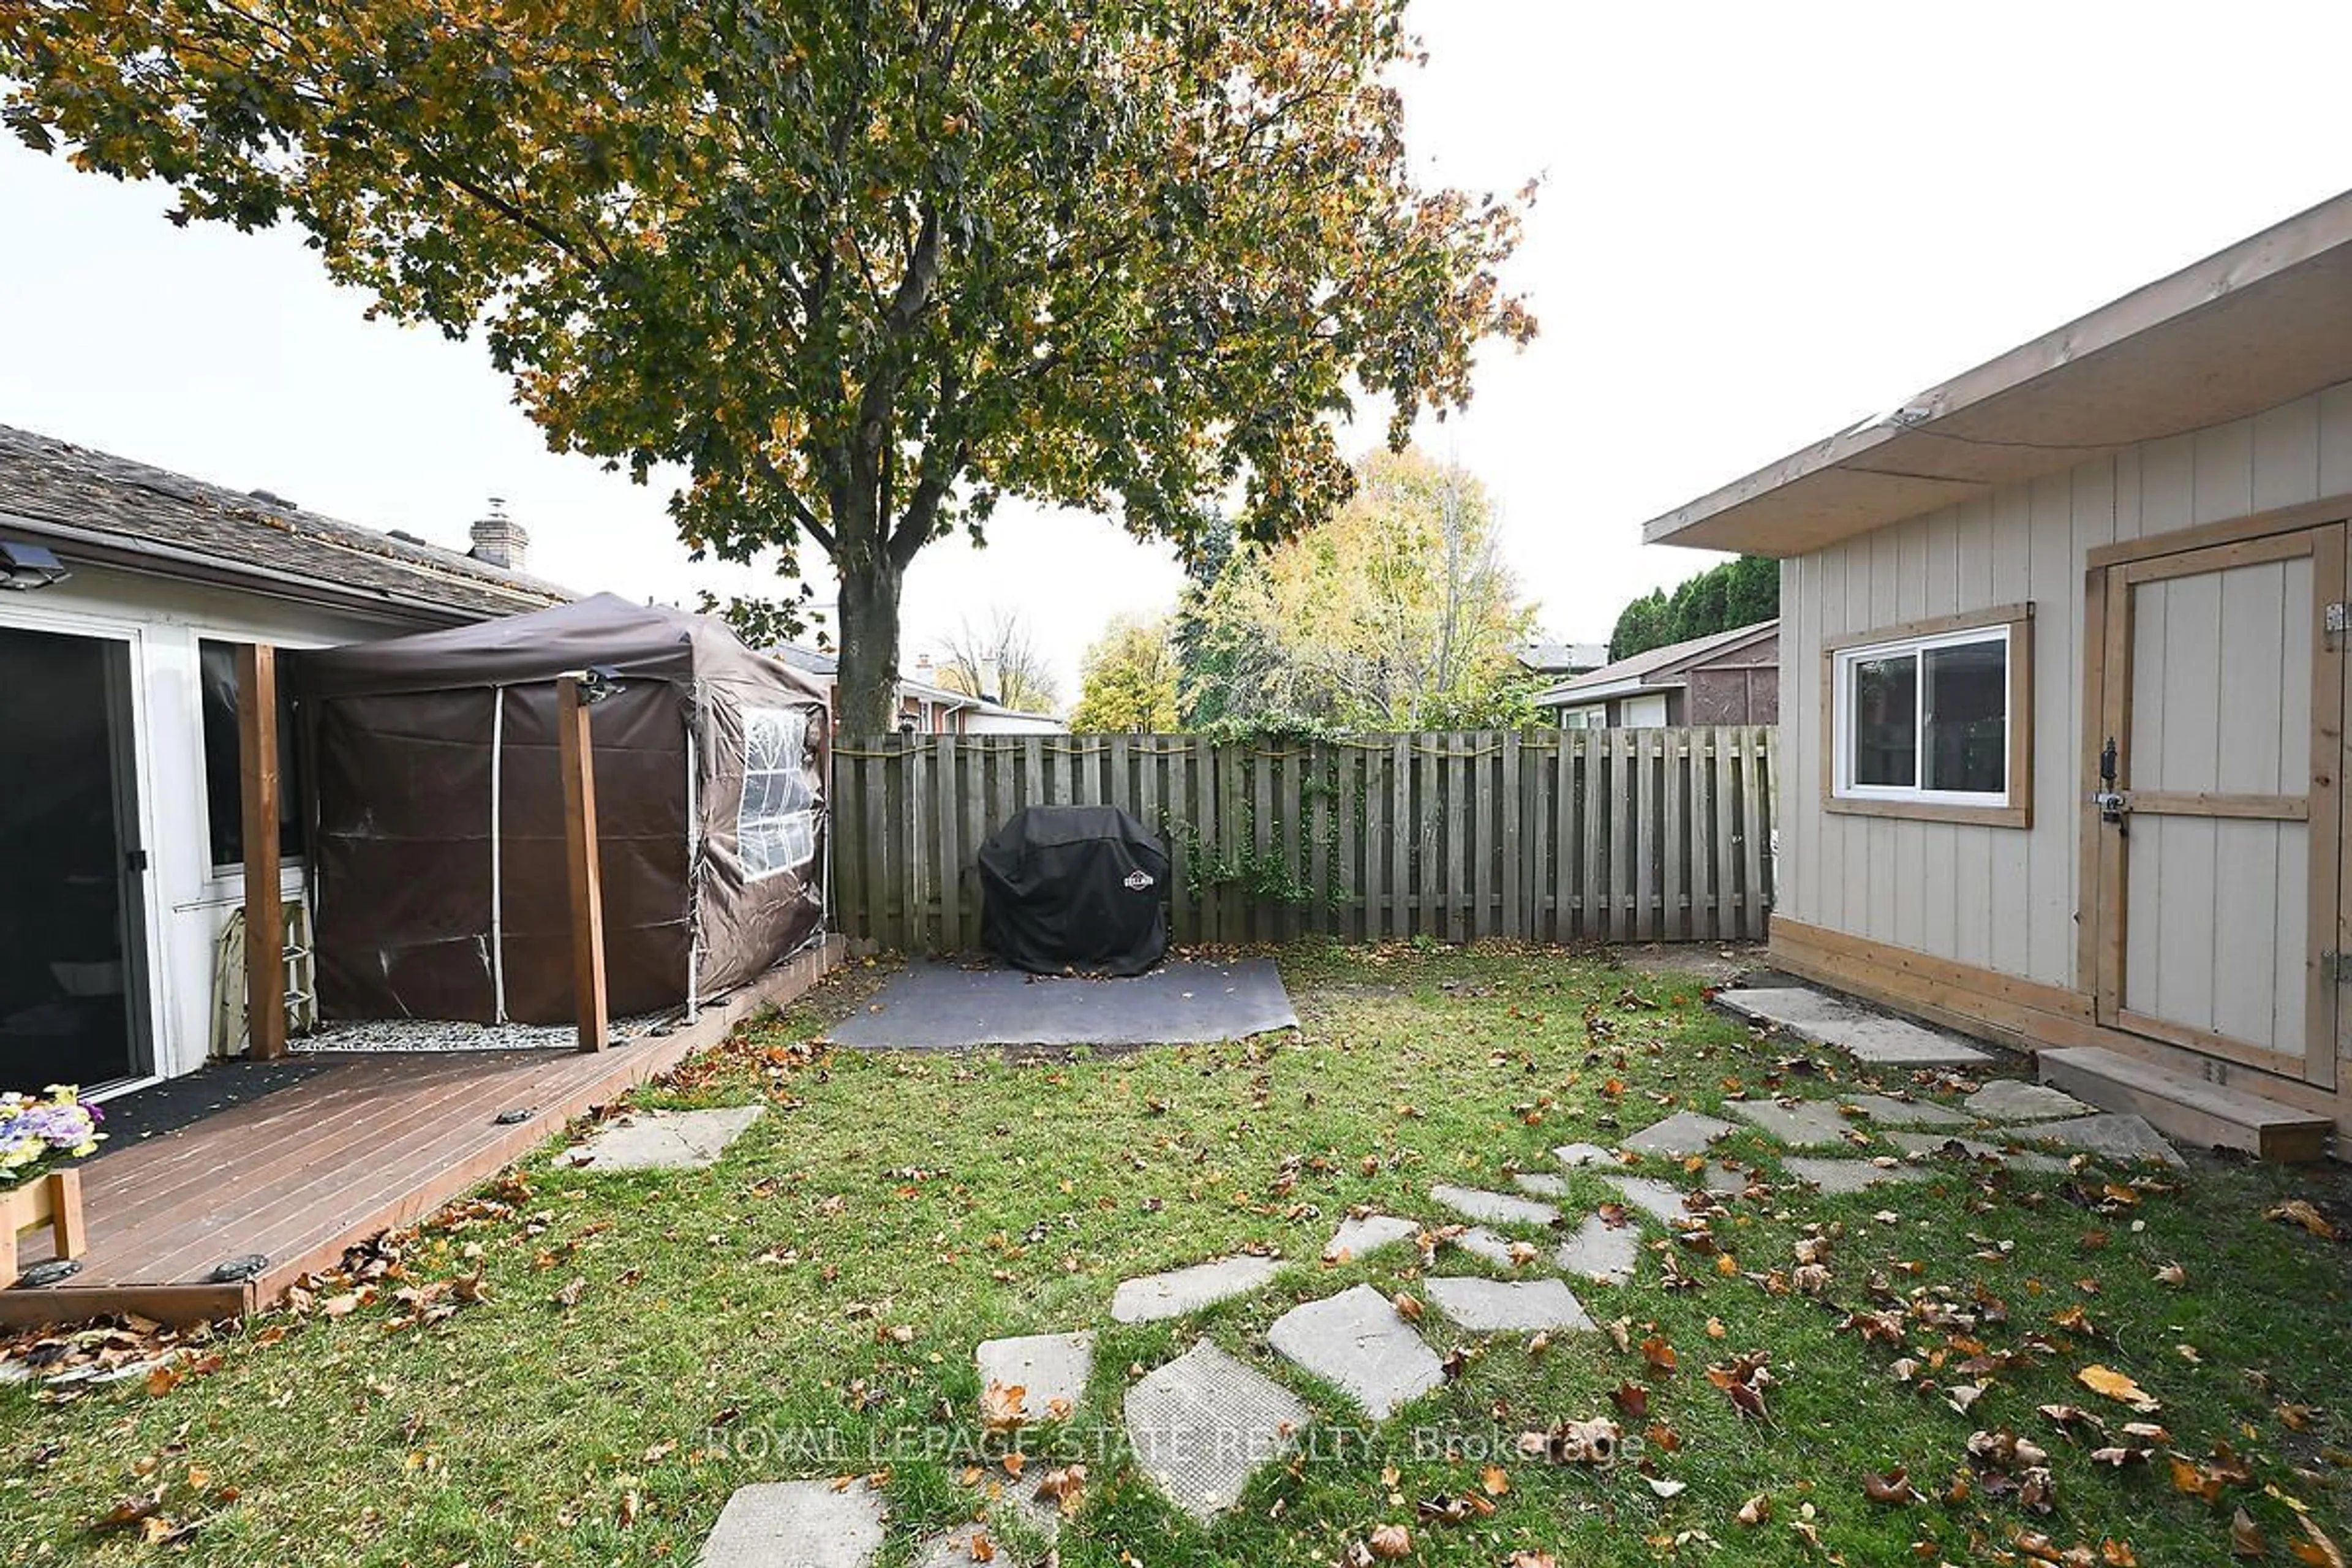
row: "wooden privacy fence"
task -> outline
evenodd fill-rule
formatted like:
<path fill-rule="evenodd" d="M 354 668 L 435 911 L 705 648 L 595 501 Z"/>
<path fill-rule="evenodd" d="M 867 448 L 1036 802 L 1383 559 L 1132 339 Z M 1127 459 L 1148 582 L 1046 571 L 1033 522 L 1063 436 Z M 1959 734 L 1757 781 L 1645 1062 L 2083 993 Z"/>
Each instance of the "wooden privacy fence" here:
<path fill-rule="evenodd" d="M 1171 925 L 1176 942 L 1233 943 L 1301 938 L 1575 941 L 1762 940 L 1770 896 L 1775 731 L 1767 726 L 1709 729 L 1413 733 L 1327 742 L 1218 742 L 1192 735 L 994 736 L 903 735 L 838 742 L 832 771 L 833 882 L 836 925 L 845 935 L 913 952 L 978 949 L 982 897 L 973 858 L 984 838 L 1020 807 L 1036 803 L 1121 805 L 1166 838 L 1171 858 Z"/>

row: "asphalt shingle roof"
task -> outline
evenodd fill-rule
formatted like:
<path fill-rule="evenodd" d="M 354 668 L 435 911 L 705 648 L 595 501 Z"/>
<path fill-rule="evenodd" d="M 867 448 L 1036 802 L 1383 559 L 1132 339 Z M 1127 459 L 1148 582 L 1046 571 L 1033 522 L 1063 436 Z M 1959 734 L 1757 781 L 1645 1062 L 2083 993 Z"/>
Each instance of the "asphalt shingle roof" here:
<path fill-rule="evenodd" d="M 1657 647 L 1588 672 L 1547 689 L 1538 700 L 1570 697 L 1583 691 L 1645 679 L 1778 626 L 1777 617 Z"/>
<path fill-rule="evenodd" d="M 480 616 L 509 615 L 567 601 L 574 595 L 554 584 L 488 564 L 463 553 L 340 521 L 265 496 L 228 489 L 16 427 L 0 425 L 0 515 L 81 531 L 125 552 L 155 555 L 155 571 L 172 575 L 175 564 L 164 552 L 198 556 L 225 573 L 285 575 Z"/>

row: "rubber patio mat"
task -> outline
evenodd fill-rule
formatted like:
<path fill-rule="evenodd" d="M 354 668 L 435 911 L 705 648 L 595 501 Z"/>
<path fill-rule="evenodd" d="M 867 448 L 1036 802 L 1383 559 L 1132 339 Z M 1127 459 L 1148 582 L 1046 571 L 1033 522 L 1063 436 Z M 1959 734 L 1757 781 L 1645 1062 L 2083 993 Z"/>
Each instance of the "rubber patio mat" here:
<path fill-rule="evenodd" d="M 1143 975 L 1127 978 L 1045 977 L 1004 968 L 971 969 L 937 962 L 915 963 L 885 984 L 867 1008 L 834 1030 L 831 1038 L 845 1047 L 950 1049 L 992 1046 L 1131 1046 L 1223 1041 L 1297 1026 L 1297 1016 L 1273 961 L 1253 958 L 1227 963 L 1174 960 Z"/>

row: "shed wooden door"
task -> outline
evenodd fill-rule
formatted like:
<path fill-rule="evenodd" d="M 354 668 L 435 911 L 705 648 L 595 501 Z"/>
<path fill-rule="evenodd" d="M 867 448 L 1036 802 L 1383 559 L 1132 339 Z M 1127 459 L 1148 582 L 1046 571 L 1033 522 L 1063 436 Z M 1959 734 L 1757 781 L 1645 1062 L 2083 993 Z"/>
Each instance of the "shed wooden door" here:
<path fill-rule="evenodd" d="M 2097 1014 L 2102 1024 L 2329 1088 L 2336 1081 L 2340 822 L 2338 777 L 2344 723 L 2343 633 L 2327 631 L 2328 607 L 2346 599 L 2346 525 L 2336 524 L 2127 562 L 2105 569 L 2101 693 L 2094 752 L 2114 737 L 2117 788 L 2127 804 L 2118 822 L 2090 818 L 2099 837 Z"/>

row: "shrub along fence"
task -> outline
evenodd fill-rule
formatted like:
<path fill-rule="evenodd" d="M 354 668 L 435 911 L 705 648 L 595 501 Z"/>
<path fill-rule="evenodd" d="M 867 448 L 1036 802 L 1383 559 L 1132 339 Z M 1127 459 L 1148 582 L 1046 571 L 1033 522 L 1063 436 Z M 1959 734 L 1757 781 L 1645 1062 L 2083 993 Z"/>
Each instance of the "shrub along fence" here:
<path fill-rule="evenodd" d="M 1430 732 L 1309 742 L 1231 742 L 1188 735 L 988 736 L 906 735 L 839 742 L 834 752 L 831 795 L 835 917 L 843 933 L 916 953 L 978 949 L 982 899 L 973 860 L 982 841 L 1018 808 L 1037 803 L 1120 805 L 1164 836 L 1172 862 L 1171 932 L 1178 942 L 1238 943 L 1301 938 L 1575 941 L 1762 940 L 1770 896 L 1775 731 L 1767 726 L 1668 730 Z"/>

